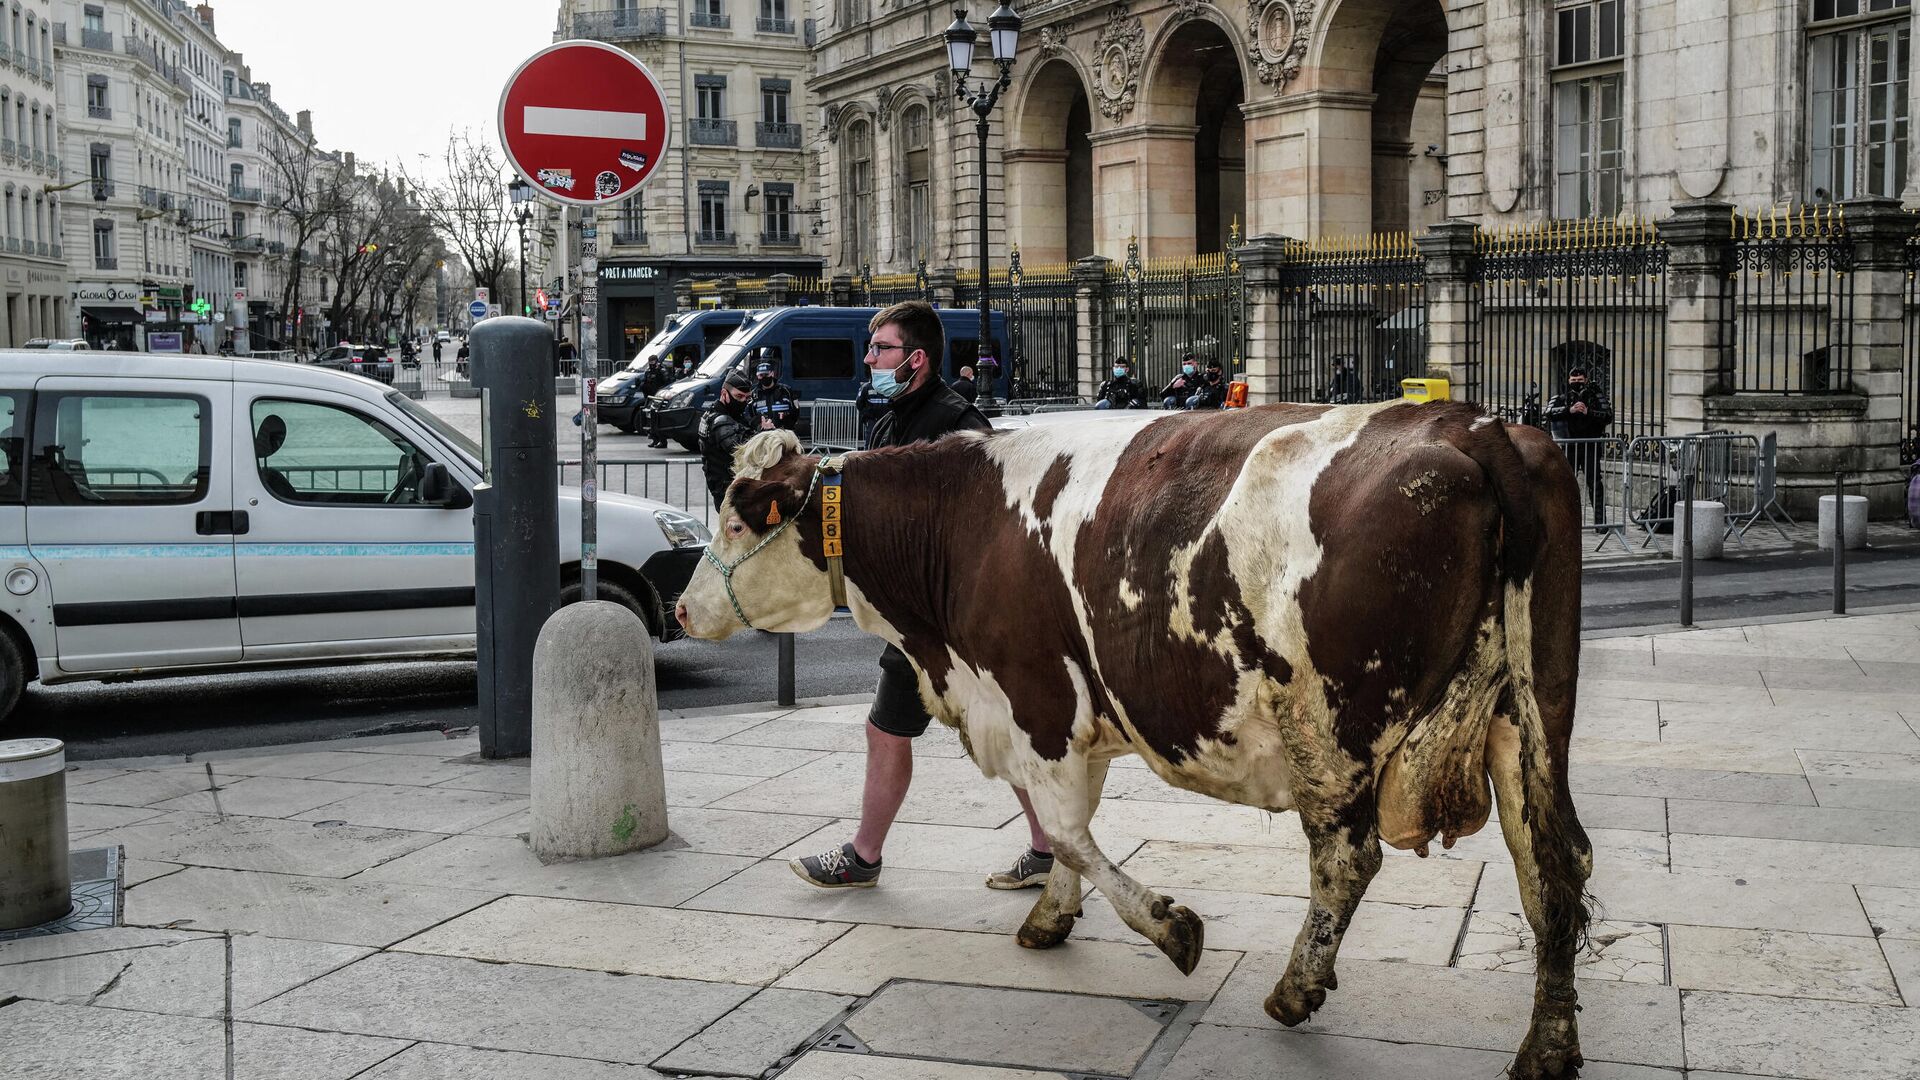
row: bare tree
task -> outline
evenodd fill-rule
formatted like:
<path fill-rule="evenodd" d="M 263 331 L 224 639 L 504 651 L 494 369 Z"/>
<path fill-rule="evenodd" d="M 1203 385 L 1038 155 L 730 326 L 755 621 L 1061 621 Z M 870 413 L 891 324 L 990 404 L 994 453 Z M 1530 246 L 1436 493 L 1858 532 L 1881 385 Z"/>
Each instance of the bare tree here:
<path fill-rule="evenodd" d="M 380 299 L 394 287 L 390 278 L 407 276 L 410 266 L 427 257 L 437 258 L 438 243 L 430 220 L 415 207 L 407 187 L 386 177 L 354 176 L 345 184 L 345 204 L 321 235 L 321 247 L 334 288 L 326 310 L 329 324 L 338 332 L 364 338 L 376 330 L 389 305 Z"/>
<path fill-rule="evenodd" d="M 489 288 L 491 296 L 500 297 L 500 286 L 513 257 L 512 219 L 504 202 L 505 162 L 490 142 L 475 138 L 470 130 L 450 132 L 442 163 L 445 178 L 435 182 L 411 182 L 421 210 L 465 264 L 477 285 Z"/>
<path fill-rule="evenodd" d="M 267 162 L 266 188 L 272 208 L 285 220 L 289 236 L 288 271 L 282 290 L 280 310 L 289 322 L 294 321 L 306 271 L 317 257 L 317 242 L 344 209 L 350 175 L 337 154 L 321 154 L 307 137 L 275 134 L 263 147 Z"/>

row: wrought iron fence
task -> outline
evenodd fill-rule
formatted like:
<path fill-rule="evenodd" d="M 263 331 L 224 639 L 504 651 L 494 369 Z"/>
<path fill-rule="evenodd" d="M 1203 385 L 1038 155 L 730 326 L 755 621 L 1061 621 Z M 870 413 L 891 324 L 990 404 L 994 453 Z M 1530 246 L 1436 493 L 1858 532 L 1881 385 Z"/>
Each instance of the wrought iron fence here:
<path fill-rule="evenodd" d="M 1722 386 L 1736 393 L 1802 394 L 1844 391 L 1851 387 L 1853 370 L 1850 326 L 1853 313 L 1851 278 L 1853 255 L 1840 208 L 1831 206 L 1733 215 L 1734 239 L 1728 265 L 1730 304 L 1725 305 L 1733 348 L 1723 359 Z"/>
<path fill-rule="evenodd" d="M 854 284 L 854 306 L 875 306 L 884 307 L 901 301 L 918 299 L 931 301 L 932 297 L 926 264 L 923 258 L 913 273 L 874 274 L 870 264 L 863 264 L 859 275 Z"/>
<path fill-rule="evenodd" d="M 1244 367 L 1244 281 L 1234 248 L 1238 243 L 1237 223 L 1228 250 L 1184 258 L 1141 260 L 1137 241 L 1130 240 L 1123 275 L 1128 352 L 1136 380 L 1156 390 L 1178 374 L 1183 358 L 1191 354 L 1200 365 L 1219 360 L 1230 378 Z"/>
<path fill-rule="evenodd" d="M 1024 267 L 1015 246 L 1009 258 L 1010 287 L 1006 305 L 1013 374 L 1019 381 L 1014 398 L 1076 396 L 1081 372 L 1078 339 L 1077 289 L 1071 263 Z"/>
<path fill-rule="evenodd" d="M 1663 433 L 1666 393 L 1667 247 L 1650 222 L 1561 221 L 1477 235 L 1477 273 L 1469 291 L 1469 371 L 1457 396 L 1480 402 L 1490 412 L 1518 422 L 1540 422 L 1540 412 L 1576 367 L 1583 368 L 1613 403 L 1614 420 L 1605 435 L 1624 438 Z"/>
<path fill-rule="evenodd" d="M 1279 281 L 1279 395 L 1282 400 L 1350 403 L 1383 400 L 1401 395 L 1400 379 L 1424 371 L 1427 343 L 1424 260 L 1406 233 L 1292 243 Z"/>

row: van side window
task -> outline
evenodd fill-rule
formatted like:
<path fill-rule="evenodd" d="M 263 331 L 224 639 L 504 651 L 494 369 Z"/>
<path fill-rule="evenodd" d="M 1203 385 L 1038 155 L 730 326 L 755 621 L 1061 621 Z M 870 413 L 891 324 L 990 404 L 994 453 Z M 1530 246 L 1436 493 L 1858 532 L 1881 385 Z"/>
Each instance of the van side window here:
<path fill-rule="evenodd" d="M 856 365 L 852 342 L 844 338 L 826 339 L 796 339 L 791 342 L 792 360 L 792 379 L 797 380 L 850 380 L 855 377 Z"/>
<path fill-rule="evenodd" d="M 24 489 L 23 479 L 26 456 L 24 441 L 27 424 L 25 393 L 0 393 L 0 505 L 18 505 L 22 500 Z"/>
<path fill-rule="evenodd" d="M 709 355 L 736 330 L 739 324 L 729 324 L 719 319 L 709 320 L 703 328 L 703 337 L 705 352 Z"/>
<path fill-rule="evenodd" d="M 419 476 L 431 459 L 384 423 L 343 408 L 306 401 L 259 399 L 252 403 L 250 420 L 254 436 L 253 455 L 262 485 L 278 500 L 295 504 L 344 505 L 419 505 Z"/>
<path fill-rule="evenodd" d="M 199 397 L 153 394 L 57 393 L 43 394 L 38 402 L 28 487 L 28 502 L 40 506 L 173 505 L 200 502 L 208 490 L 211 455 L 210 403 Z"/>

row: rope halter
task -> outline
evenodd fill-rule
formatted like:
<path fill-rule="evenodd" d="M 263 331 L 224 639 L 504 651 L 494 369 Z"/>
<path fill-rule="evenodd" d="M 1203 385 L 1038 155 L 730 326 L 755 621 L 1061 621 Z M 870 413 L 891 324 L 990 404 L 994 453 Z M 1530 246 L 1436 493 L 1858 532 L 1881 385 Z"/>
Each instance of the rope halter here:
<path fill-rule="evenodd" d="M 703 552 L 704 558 L 719 572 L 736 615 L 744 625 L 751 629 L 759 629 L 747 618 L 735 591 L 732 579 L 735 571 L 743 564 L 769 545 L 804 514 L 821 479 L 822 474 L 831 463 L 834 471 L 834 483 L 838 483 L 838 463 L 823 461 L 814 471 L 804 498 L 798 512 L 781 520 L 778 525 L 752 548 L 730 564 L 725 563 L 715 554 L 711 543 Z"/>

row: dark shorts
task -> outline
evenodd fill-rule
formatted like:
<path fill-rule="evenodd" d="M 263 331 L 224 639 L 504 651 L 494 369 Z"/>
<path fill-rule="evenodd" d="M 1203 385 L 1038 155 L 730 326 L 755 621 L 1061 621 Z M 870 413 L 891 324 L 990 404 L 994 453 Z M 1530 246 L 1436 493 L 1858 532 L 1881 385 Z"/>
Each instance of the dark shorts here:
<path fill-rule="evenodd" d="M 915 738 L 926 731 L 932 719 L 921 702 L 916 675 L 904 654 L 889 644 L 879 658 L 881 673 L 869 718 L 870 723 L 884 733 L 905 738 Z"/>

